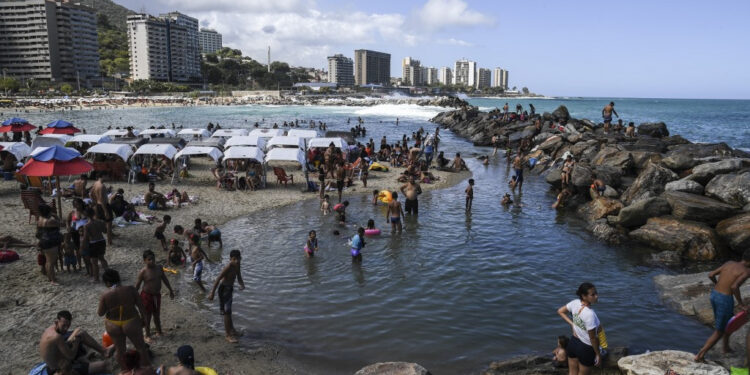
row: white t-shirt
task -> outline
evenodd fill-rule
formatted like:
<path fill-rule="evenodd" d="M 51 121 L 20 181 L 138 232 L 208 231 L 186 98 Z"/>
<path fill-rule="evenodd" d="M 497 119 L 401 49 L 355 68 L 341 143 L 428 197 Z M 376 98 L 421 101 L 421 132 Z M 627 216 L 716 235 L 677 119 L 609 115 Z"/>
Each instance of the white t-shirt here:
<path fill-rule="evenodd" d="M 582 307 L 581 299 L 574 299 L 565 306 L 571 312 L 574 325 L 575 336 L 582 342 L 587 345 L 591 346 L 591 343 L 588 331 L 596 328 L 601 324 L 594 310 L 588 307 Z"/>

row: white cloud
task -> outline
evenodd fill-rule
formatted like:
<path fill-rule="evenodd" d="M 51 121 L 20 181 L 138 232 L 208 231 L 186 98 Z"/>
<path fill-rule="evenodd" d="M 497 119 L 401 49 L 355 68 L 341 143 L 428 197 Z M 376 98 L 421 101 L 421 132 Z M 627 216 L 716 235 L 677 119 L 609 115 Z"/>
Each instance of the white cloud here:
<path fill-rule="evenodd" d="M 417 10 L 417 17 L 422 25 L 427 28 L 433 30 L 440 30 L 456 26 L 471 26 L 490 25 L 494 23 L 493 19 L 477 11 L 469 9 L 467 3 L 462 0 L 428 0 L 423 7 Z"/>
<path fill-rule="evenodd" d="M 465 47 L 469 47 L 474 46 L 474 44 L 463 40 L 453 38 L 449 38 L 447 39 L 439 39 L 437 42 L 440 44 L 459 46 Z"/>
<path fill-rule="evenodd" d="M 167 7 L 178 9 L 183 12 L 188 12 L 192 11 L 199 12 L 206 12 L 210 11 L 247 13 L 252 12 L 256 13 L 277 12 L 305 12 L 310 8 L 314 7 L 315 3 L 311 0 L 239 0 L 187 0 L 157 0 L 156 2 L 160 3 Z"/>

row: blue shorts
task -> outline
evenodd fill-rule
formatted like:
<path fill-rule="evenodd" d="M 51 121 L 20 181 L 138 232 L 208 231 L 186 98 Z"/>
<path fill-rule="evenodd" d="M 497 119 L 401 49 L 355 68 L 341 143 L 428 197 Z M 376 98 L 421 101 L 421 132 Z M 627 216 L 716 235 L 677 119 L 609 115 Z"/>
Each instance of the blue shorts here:
<path fill-rule="evenodd" d="M 514 169 L 515 174 L 516 178 L 516 183 L 519 183 L 523 181 L 523 169 Z"/>
<path fill-rule="evenodd" d="M 611 122 L 612 121 L 612 117 L 611 115 L 609 116 L 603 116 L 604 122 L 607 123 Z"/>
<path fill-rule="evenodd" d="M 199 282 L 201 281 L 201 279 L 203 268 L 203 262 L 202 260 L 198 262 L 197 262 L 195 266 L 193 277 L 193 280 Z"/>
<path fill-rule="evenodd" d="M 64 265 L 67 266 L 75 266 L 77 263 L 77 259 L 75 255 L 64 255 Z"/>
<path fill-rule="evenodd" d="M 712 289 L 710 296 L 710 300 L 713 310 L 715 318 L 715 329 L 720 332 L 724 332 L 727 324 L 734 314 L 734 300 L 733 296 L 724 294 Z"/>
<path fill-rule="evenodd" d="M 390 221 L 392 224 L 396 224 L 400 223 L 400 217 L 392 217 L 391 216 Z"/>
<path fill-rule="evenodd" d="M 208 239 L 212 241 L 217 241 L 221 240 L 221 232 L 217 229 L 215 229 L 208 233 Z"/>

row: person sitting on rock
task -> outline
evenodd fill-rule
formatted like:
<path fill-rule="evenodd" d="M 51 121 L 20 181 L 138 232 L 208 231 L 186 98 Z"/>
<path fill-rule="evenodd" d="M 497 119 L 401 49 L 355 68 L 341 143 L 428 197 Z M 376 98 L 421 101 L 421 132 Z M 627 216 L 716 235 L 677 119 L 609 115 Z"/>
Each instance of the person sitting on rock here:
<path fill-rule="evenodd" d="M 568 156 L 562 166 L 561 177 L 561 182 L 563 187 L 567 186 L 570 182 L 570 175 L 572 172 L 575 162 L 572 155 L 568 155 Z"/>
<path fill-rule="evenodd" d="M 635 129 L 634 122 L 629 122 L 628 126 L 625 131 L 625 136 L 628 137 L 635 137 Z"/>
<path fill-rule="evenodd" d="M 603 196 L 606 189 L 606 184 L 600 179 L 598 179 L 595 175 L 592 180 L 592 183 L 590 189 L 590 193 L 593 201 L 599 197 Z"/>

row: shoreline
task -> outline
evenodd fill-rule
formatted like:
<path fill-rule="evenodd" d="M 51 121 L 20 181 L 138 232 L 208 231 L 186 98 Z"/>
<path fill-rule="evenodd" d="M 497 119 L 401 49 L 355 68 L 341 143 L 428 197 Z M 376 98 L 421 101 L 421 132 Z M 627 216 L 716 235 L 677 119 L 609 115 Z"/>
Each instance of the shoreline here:
<path fill-rule="evenodd" d="M 44 329 L 53 322 L 57 310 L 69 309 L 74 317 L 72 327 L 82 327 L 97 340 L 104 330 L 102 320 L 94 312 L 104 285 L 90 283 L 82 274 L 62 272 L 57 274 L 62 286 L 50 286 L 35 263 L 35 249 L 15 248 L 21 256 L 20 260 L 3 266 L 5 272 L 0 274 L 0 283 L 5 289 L 0 305 L 4 313 L 0 323 L 0 336 L 6 344 L 0 350 L 0 354 L 14 361 L 0 364 L 0 374 L 26 373 L 32 365 L 41 361 L 38 352 L 38 339 Z M 155 364 L 171 365 L 175 362 L 173 354 L 177 347 L 184 344 L 194 345 L 197 364 L 212 367 L 220 373 L 264 374 L 316 373 L 316 369 L 289 356 L 283 346 L 262 340 L 255 332 L 246 333 L 238 345 L 226 344 L 222 332 L 214 329 L 217 319 L 210 311 L 204 309 L 203 295 L 181 272 L 176 276 L 168 276 L 176 292 L 175 302 L 166 299 L 162 306 L 163 336 L 151 344 Z M 195 217 L 221 225 L 249 214 L 311 199 L 317 199 L 317 194 L 299 192 L 300 183 L 286 188 L 269 183 L 268 188 L 254 192 L 218 191 L 210 179 L 207 171 L 199 170 L 193 177 L 175 186 L 198 198 L 197 204 L 161 211 L 148 211 L 141 205 L 139 211 L 159 215 L 168 214 L 173 217 L 172 224 L 190 225 Z M 112 246 L 108 246 L 106 257 L 111 267 L 119 271 L 125 283 L 133 284 L 138 271 L 142 266 L 140 254 L 144 249 L 155 249 L 158 264 L 164 261 L 165 255 L 153 237 L 153 225 L 142 224 L 113 229 L 117 235 Z M 7 223 L 13 223 L 3 235 L 9 235 L 34 244 L 34 225 L 28 224 L 27 212 L 18 200 L 18 189 L 16 181 L 6 181 L 0 185 L 0 204 L 7 208 L 0 213 L 0 218 Z M 394 181 L 403 168 L 392 168 L 390 172 L 383 173 L 377 172 L 371 173 L 366 190 L 359 185 L 345 191 L 344 195 L 366 194 L 374 189 L 395 189 L 402 184 Z M 459 183 L 470 176 L 470 172 L 453 173 L 432 171 L 441 178 L 436 183 L 422 185 L 424 191 L 446 188 Z M 146 184 L 106 183 L 115 189 L 124 188 L 127 199 L 146 191 Z M 218 250 L 207 250 L 210 259 L 218 262 L 207 267 L 220 267 L 222 255 L 232 249 Z M 157 182 L 157 191 L 163 191 L 172 185 Z M 70 210 L 70 201 L 63 201 L 63 215 Z M 167 238 L 176 237 L 168 229 Z M 209 287 L 212 280 L 205 280 Z"/>

